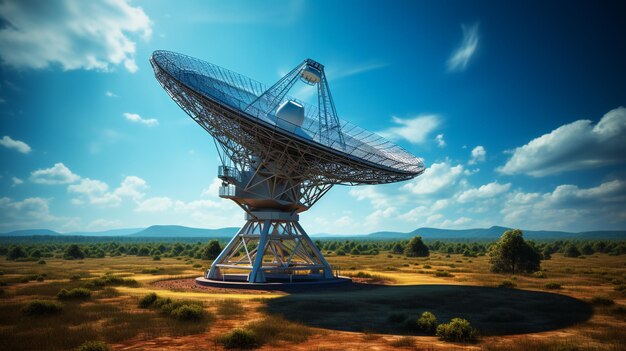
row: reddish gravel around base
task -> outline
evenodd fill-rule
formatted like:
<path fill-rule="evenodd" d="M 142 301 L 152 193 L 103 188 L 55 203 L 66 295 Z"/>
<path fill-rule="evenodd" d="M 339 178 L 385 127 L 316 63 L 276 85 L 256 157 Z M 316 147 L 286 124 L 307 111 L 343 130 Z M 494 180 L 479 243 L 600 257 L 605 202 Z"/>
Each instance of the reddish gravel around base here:
<path fill-rule="evenodd" d="M 193 291 L 213 293 L 222 293 L 245 294 L 276 294 L 276 291 L 259 290 L 237 289 L 233 289 L 219 288 L 199 285 L 195 283 L 195 278 L 186 278 L 184 279 L 178 279 L 155 281 L 152 285 L 159 288 L 177 291 Z"/>

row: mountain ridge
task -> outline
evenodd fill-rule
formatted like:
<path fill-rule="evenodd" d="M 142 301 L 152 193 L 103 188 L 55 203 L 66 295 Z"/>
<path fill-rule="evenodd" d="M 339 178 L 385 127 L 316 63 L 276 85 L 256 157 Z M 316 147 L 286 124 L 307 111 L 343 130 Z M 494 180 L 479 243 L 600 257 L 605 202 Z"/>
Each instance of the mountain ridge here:
<path fill-rule="evenodd" d="M 230 239 L 240 228 L 230 227 L 213 229 L 197 228 L 175 225 L 153 225 L 145 228 L 124 228 L 94 232 L 77 232 L 61 233 L 47 229 L 35 229 L 19 230 L 0 234 L 3 237 L 50 236 L 118 237 L 133 238 L 170 238 L 174 237 L 187 238 L 205 238 Z M 507 230 L 512 228 L 501 226 L 493 226 L 488 228 L 450 229 L 423 227 L 407 232 L 382 231 L 364 234 L 340 234 L 322 233 L 310 235 L 312 238 L 324 240 L 336 239 L 387 240 L 407 240 L 418 234 L 427 240 L 494 240 L 498 238 Z M 602 230 L 579 232 L 553 231 L 543 230 L 522 230 L 527 239 L 541 240 L 546 239 L 580 240 L 589 239 L 626 239 L 626 230 Z"/>

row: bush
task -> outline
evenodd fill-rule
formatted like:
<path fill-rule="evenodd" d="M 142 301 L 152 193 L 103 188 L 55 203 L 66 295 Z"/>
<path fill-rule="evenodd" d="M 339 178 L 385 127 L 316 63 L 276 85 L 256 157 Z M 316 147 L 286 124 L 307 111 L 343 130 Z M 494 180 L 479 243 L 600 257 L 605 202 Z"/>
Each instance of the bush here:
<path fill-rule="evenodd" d="M 105 343 L 101 341 L 87 341 L 79 346 L 76 350 L 77 351 L 106 351 L 110 350 L 109 346 Z"/>
<path fill-rule="evenodd" d="M 570 244 L 565 248 L 564 252 L 564 256 L 567 257 L 575 258 L 580 256 L 581 254 L 577 247 L 575 245 L 571 244 Z"/>
<path fill-rule="evenodd" d="M 477 330 L 470 325 L 469 321 L 459 318 L 453 318 L 450 323 L 444 324 L 440 324 L 436 329 L 436 334 L 440 339 L 445 341 L 460 342 L 473 342 L 477 341 L 478 335 Z"/>
<path fill-rule="evenodd" d="M 58 292 L 57 297 L 58 298 L 62 300 L 75 299 L 83 299 L 90 298 L 91 296 L 91 292 L 89 289 L 83 288 L 76 288 L 68 291 L 69 290 L 63 289 Z"/>
<path fill-rule="evenodd" d="M 63 309 L 63 305 L 58 302 L 54 301 L 46 300 L 33 300 L 24 306 L 21 311 L 27 315 L 43 315 L 60 313 Z"/>
<path fill-rule="evenodd" d="M 153 292 L 146 295 L 142 298 L 140 300 L 138 306 L 141 308 L 147 308 L 153 305 L 156 300 L 157 300 L 158 296 L 156 293 Z"/>
<path fill-rule="evenodd" d="M 40 276 L 37 276 L 35 280 L 39 282 L 43 282 L 45 279 L 42 275 L 38 275 Z"/>
<path fill-rule="evenodd" d="M 81 259 L 85 258 L 85 255 L 78 245 L 74 244 L 70 244 L 66 249 L 64 253 L 63 258 L 68 260 L 77 259 Z"/>
<path fill-rule="evenodd" d="M 423 242 L 421 236 L 416 236 L 411 239 L 407 245 L 404 250 L 405 255 L 409 257 L 425 257 L 429 256 L 429 249 Z"/>
<path fill-rule="evenodd" d="M 162 259 L 161 258 L 160 255 L 156 255 L 152 257 L 154 261 L 158 261 Z"/>
<path fill-rule="evenodd" d="M 427 311 L 422 313 L 422 314 L 417 321 L 417 327 L 422 331 L 431 334 L 435 332 L 437 327 L 437 319 L 435 315 L 432 313 Z"/>
<path fill-rule="evenodd" d="M 510 273 L 514 274 L 519 272 L 532 273 L 540 270 L 540 261 L 541 255 L 537 252 L 535 248 L 524 240 L 522 231 L 518 230 L 507 230 L 497 242 L 491 246 L 489 250 L 490 262 L 490 268 L 492 272 L 499 273 Z"/>
<path fill-rule="evenodd" d="M 543 279 L 547 278 L 547 274 L 546 276 L 545 272 L 541 271 L 538 271 L 534 273 L 533 274 L 534 277 Z"/>
<path fill-rule="evenodd" d="M 69 280 L 70 279 L 72 281 L 76 281 L 81 280 L 81 276 L 77 274 L 70 276 Z"/>
<path fill-rule="evenodd" d="M 224 348 L 229 349 L 251 349 L 259 347 L 261 343 L 255 333 L 250 330 L 237 328 L 219 338 L 219 342 L 223 344 Z"/>
<path fill-rule="evenodd" d="M 607 306 L 614 305 L 614 300 L 611 299 L 606 297 L 599 296 L 595 296 L 590 299 L 591 304 L 599 306 Z"/>
<path fill-rule="evenodd" d="M 215 260 L 222 250 L 217 240 L 211 240 L 203 249 L 201 253 L 201 259 L 206 260 Z"/>
<path fill-rule="evenodd" d="M 435 276 L 438 277 L 453 277 L 455 276 L 447 271 L 441 270 L 439 270 L 435 272 Z"/>
<path fill-rule="evenodd" d="M 204 317 L 205 312 L 202 306 L 194 304 L 185 304 L 176 308 L 171 311 L 171 316 L 176 319 L 185 321 L 200 320 Z"/>
<path fill-rule="evenodd" d="M 504 280 L 497 286 L 500 288 L 515 288 L 517 284 L 510 280 Z"/>
<path fill-rule="evenodd" d="M 553 289 L 551 290 L 561 289 L 562 287 L 561 283 L 551 282 L 546 284 L 543 286 L 547 289 Z"/>
<path fill-rule="evenodd" d="M 39 259 L 39 261 L 37 263 L 41 265 L 46 264 L 46 261 L 42 259 Z"/>

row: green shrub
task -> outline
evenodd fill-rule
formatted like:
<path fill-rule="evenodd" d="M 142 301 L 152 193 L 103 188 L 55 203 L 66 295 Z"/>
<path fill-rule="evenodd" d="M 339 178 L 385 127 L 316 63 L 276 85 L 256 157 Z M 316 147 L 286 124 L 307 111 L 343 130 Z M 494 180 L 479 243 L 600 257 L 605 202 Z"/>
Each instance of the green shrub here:
<path fill-rule="evenodd" d="M 435 332 L 437 327 L 437 319 L 435 315 L 432 313 L 427 311 L 422 313 L 422 314 L 417 321 L 417 327 L 422 331 L 431 334 Z"/>
<path fill-rule="evenodd" d="M 563 286 L 559 283 L 555 282 L 551 282 L 546 284 L 543 286 L 547 289 L 553 289 L 551 290 L 561 289 L 562 287 Z"/>
<path fill-rule="evenodd" d="M 455 276 L 447 271 L 441 270 L 439 270 L 435 272 L 435 276 L 438 277 L 453 277 Z M 425 266 L 424 266 L 425 268 L 427 267 Z"/>
<path fill-rule="evenodd" d="M 42 275 L 38 275 L 40 276 L 37 276 L 35 280 L 39 282 L 43 282 L 45 279 Z"/>
<path fill-rule="evenodd" d="M 599 306 L 607 306 L 614 305 L 614 300 L 611 299 L 606 297 L 599 296 L 595 296 L 590 299 L 591 304 Z"/>
<path fill-rule="evenodd" d="M 461 318 L 453 318 L 450 323 L 442 324 L 438 325 L 436 329 L 436 334 L 441 340 L 455 342 L 473 342 L 477 341 L 478 337 L 478 331 L 470 325 L 469 321 Z"/>
<path fill-rule="evenodd" d="M 423 268 L 426 269 L 430 269 L 433 268 L 429 265 L 424 265 Z"/>
<path fill-rule="evenodd" d="M 109 346 L 105 343 L 101 341 L 87 341 L 79 346 L 76 350 L 77 351 L 108 351 L 110 350 Z"/>
<path fill-rule="evenodd" d="M 68 278 L 72 281 L 76 281 L 81 280 L 81 276 L 77 274 L 75 274 L 69 277 L 71 278 Z"/>
<path fill-rule="evenodd" d="M 139 304 L 138 304 L 140 308 L 147 308 L 153 305 L 156 300 L 157 300 L 158 296 L 156 293 L 153 292 L 146 295 L 142 298 L 140 299 Z"/>
<path fill-rule="evenodd" d="M 194 268 L 200 268 L 203 266 L 201 264 L 197 263 L 192 266 Z"/>
<path fill-rule="evenodd" d="M 187 321 L 200 320 L 204 317 L 205 313 L 204 309 L 200 306 L 195 304 L 185 304 L 176 308 L 171 311 L 171 316 L 178 320 Z"/>
<path fill-rule="evenodd" d="M 511 280 L 504 280 L 497 286 L 500 288 L 514 288 L 516 287 L 516 283 L 515 283 Z"/>
<path fill-rule="evenodd" d="M 65 289 L 61 289 L 57 295 L 57 298 L 64 300 L 73 299 L 83 299 L 90 298 L 91 296 L 91 292 L 89 289 L 83 288 L 77 288 L 69 290 L 69 291 Z"/>
<path fill-rule="evenodd" d="M 22 313 L 29 315 L 39 315 L 54 314 L 59 313 L 63 310 L 63 305 L 58 302 L 54 301 L 46 300 L 32 300 L 21 309 Z"/>
<path fill-rule="evenodd" d="M 235 329 L 219 338 L 219 342 L 227 349 L 252 349 L 261 346 L 261 342 L 253 331 L 246 329 L 239 329 Z"/>
<path fill-rule="evenodd" d="M 46 264 L 46 261 L 42 259 L 39 259 L 39 261 L 37 263 L 41 265 Z"/>
<path fill-rule="evenodd" d="M 28 277 L 24 277 L 20 278 L 19 282 L 22 283 L 26 283 L 30 282 L 31 279 Z"/>
<path fill-rule="evenodd" d="M 156 255 L 152 257 L 154 261 L 158 261 L 162 259 L 161 258 L 160 255 Z"/>
<path fill-rule="evenodd" d="M 533 276 L 537 278 L 541 278 L 542 279 L 547 278 L 547 274 L 546 276 L 545 272 L 541 271 L 536 271 L 538 272 L 533 273 Z"/>

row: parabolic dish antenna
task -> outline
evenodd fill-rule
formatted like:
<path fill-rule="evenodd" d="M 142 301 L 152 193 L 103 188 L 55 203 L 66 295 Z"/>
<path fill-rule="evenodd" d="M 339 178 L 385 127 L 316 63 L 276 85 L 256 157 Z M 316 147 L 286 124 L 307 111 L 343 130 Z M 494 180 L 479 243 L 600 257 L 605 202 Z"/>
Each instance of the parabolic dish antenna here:
<path fill-rule="evenodd" d="M 223 181 L 218 196 L 234 200 L 246 213 L 246 223 L 232 239 L 213 263 L 205 278 L 216 281 L 246 281 L 252 283 L 286 280 L 291 281 L 333 280 L 332 269 L 299 223 L 299 213 L 306 211 L 334 185 L 382 184 L 408 180 L 421 174 L 425 168 L 422 160 L 382 137 L 338 118 L 323 65 L 310 59 L 305 60 L 270 87 L 244 76 L 207 62 L 184 55 L 166 51 L 155 51 L 150 59 L 156 78 L 170 96 L 182 109 L 214 138 L 222 164 L 218 169 L 218 177 Z M 313 106 L 288 95 L 297 82 L 317 87 L 317 106 Z"/>

